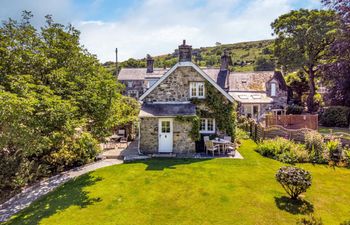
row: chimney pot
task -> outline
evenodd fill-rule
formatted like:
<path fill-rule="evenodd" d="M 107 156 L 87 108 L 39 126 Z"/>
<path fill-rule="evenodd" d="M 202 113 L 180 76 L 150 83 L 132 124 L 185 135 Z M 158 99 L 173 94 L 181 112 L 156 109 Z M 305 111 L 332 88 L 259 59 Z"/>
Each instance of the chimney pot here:
<path fill-rule="evenodd" d="M 232 65 L 232 61 L 229 55 L 227 50 L 225 48 L 224 53 L 221 57 L 221 60 L 220 71 L 227 71 L 229 69 L 229 65 Z"/>
<path fill-rule="evenodd" d="M 183 44 L 179 46 L 179 62 L 191 62 L 192 56 L 192 46 L 188 45 L 186 45 L 186 40 L 183 40 Z"/>
<path fill-rule="evenodd" d="M 146 59 L 147 69 L 147 73 L 153 73 L 153 68 L 154 60 L 148 53 Z"/>

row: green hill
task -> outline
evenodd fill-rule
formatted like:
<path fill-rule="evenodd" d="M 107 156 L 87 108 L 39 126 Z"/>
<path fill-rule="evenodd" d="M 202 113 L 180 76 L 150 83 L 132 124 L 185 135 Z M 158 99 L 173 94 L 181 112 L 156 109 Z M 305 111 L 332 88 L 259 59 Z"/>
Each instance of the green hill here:
<path fill-rule="evenodd" d="M 273 51 L 273 40 L 263 40 L 259 41 L 244 42 L 231 44 L 218 44 L 212 47 L 193 48 L 193 61 L 198 65 L 202 67 L 219 67 L 220 61 L 220 57 L 226 49 L 232 58 L 233 65 L 231 70 L 236 71 L 272 70 L 274 68 Z M 178 55 L 175 49 L 174 52 L 165 55 L 153 56 L 155 61 L 154 64 L 155 67 L 170 67 L 177 63 L 178 59 Z M 146 67 L 146 58 L 138 59 L 131 59 L 119 63 L 119 67 Z M 115 72 L 115 62 L 107 62 L 103 65 L 112 72 Z"/>

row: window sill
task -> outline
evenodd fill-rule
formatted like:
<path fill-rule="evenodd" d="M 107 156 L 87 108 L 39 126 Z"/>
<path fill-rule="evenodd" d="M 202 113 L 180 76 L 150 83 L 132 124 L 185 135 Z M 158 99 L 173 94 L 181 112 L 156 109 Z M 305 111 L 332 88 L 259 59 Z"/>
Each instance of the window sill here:
<path fill-rule="evenodd" d="M 200 134 L 215 134 L 215 131 L 207 131 L 201 130 L 203 131 L 199 131 Z"/>

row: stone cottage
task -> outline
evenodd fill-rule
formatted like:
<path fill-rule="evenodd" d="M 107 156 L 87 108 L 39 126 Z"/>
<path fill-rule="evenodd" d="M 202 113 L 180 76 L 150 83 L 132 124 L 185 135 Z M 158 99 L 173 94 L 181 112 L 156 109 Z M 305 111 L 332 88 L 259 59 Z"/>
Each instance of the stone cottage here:
<path fill-rule="evenodd" d="M 188 45 L 184 41 L 178 50 L 179 61 L 171 68 L 165 69 L 153 68 L 153 59 L 147 55 L 147 68 L 133 68 L 121 69 L 117 79 L 126 85 L 126 94 L 136 98 L 142 103 L 140 114 L 140 151 L 147 154 L 156 153 L 192 153 L 198 151 L 198 145 L 193 137 L 193 121 L 184 118 L 192 118 L 199 117 L 199 133 L 206 135 L 218 133 L 230 133 L 230 129 L 227 125 L 231 119 L 229 115 L 218 115 L 218 109 L 212 107 L 216 105 L 228 107 L 237 104 L 239 113 L 259 119 L 267 111 L 283 108 L 287 103 L 287 87 L 281 73 L 272 71 L 260 72 L 250 72 L 238 73 L 229 71 L 230 57 L 227 52 L 222 55 L 220 68 L 201 68 L 192 62 L 192 47 Z M 210 104 L 214 99 L 222 104 Z"/>

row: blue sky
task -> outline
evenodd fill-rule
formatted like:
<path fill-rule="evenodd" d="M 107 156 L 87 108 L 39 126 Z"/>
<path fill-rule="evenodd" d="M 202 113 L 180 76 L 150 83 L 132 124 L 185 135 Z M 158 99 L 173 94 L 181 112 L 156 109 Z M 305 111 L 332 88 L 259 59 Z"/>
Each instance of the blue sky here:
<path fill-rule="evenodd" d="M 320 0 L 183 0 L 0 0 L 0 19 L 4 20 L 8 18 L 19 18 L 22 10 L 29 10 L 33 12 L 35 17 L 33 21 L 37 26 L 41 25 L 45 14 L 52 14 L 56 21 L 64 24 L 71 23 L 81 31 L 81 43 L 92 53 L 96 54 L 102 63 L 114 59 L 114 49 L 118 46 L 120 59 L 124 60 L 131 57 L 142 58 L 147 54 L 156 55 L 172 52 L 185 38 L 193 47 L 212 46 L 215 42 L 228 43 L 256 40 L 271 38 L 271 32 L 270 23 L 280 15 L 294 9 L 305 8 L 321 8 Z"/>

